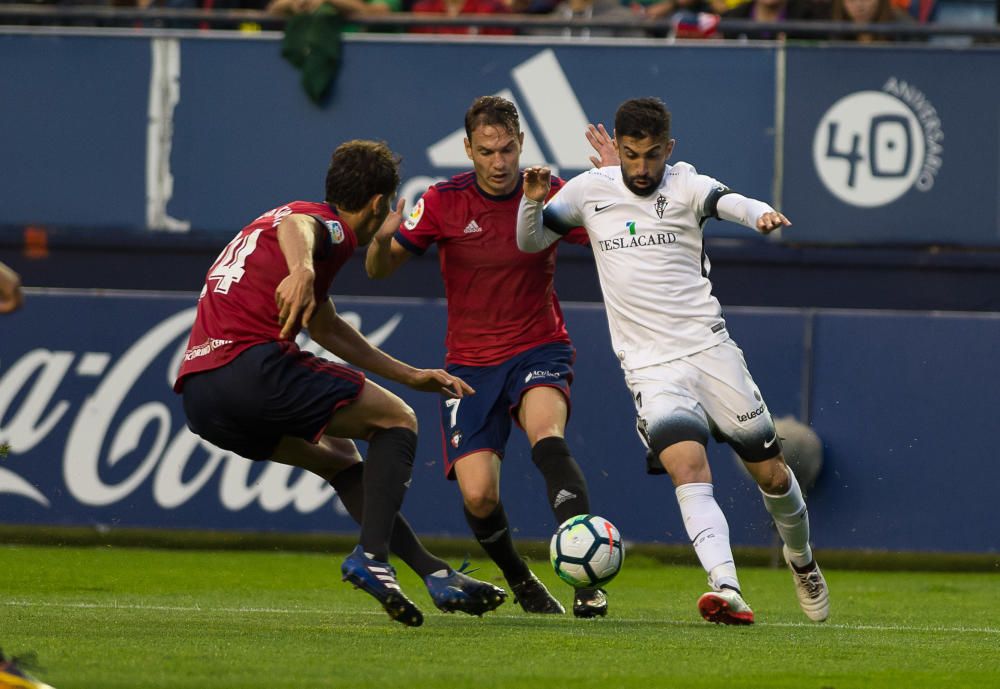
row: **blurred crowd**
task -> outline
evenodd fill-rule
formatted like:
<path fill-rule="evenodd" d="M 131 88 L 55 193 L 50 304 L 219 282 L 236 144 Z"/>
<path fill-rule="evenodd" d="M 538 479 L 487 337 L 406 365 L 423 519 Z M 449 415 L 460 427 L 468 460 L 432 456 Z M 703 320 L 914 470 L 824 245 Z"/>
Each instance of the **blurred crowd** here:
<path fill-rule="evenodd" d="M 935 21 L 938 0 L 0 0 L 0 3 L 47 4 L 81 6 L 94 5 L 139 8 L 243 10 L 261 10 L 275 17 L 288 17 L 315 12 L 321 5 L 328 5 L 348 19 L 390 16 L 397 12 L 433 16 L 470 18 L 511 14 L 555 17 L 560 19 L 611 20 L 618 22 L 614 27 L 555 27 L 526 24 L 519 26 L 464 26 L 424 24 L 397 29 L 351 26 L 347 30 L 390 30 L 417 33 L 507 35 L 519 34 L 577 36 L 582 38 L 604 36 L 673 36 L 685 38 L 742 38 L 748 34 L 720 30 L 719 18 L 729 18 L 772 24 L 818 20 L 847 22 L 869 27 L 876 24 L 910 25 Z M 890 33 L 859 32 L 835 37 L 860 42 L 883 42 L 898 39 Z M 797 36 L 794 31 L 761 33 L 752 32 L 754 38 L 823 38 L 814 34 Z M 661 20 L 655 28 L 644 27 L 643 19 Z"/>

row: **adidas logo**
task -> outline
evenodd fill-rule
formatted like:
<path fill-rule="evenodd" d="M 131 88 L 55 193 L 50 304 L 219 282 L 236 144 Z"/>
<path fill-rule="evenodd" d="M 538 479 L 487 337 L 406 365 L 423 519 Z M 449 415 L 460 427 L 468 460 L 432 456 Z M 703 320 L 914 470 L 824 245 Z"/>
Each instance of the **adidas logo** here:
<path fill-rule="evenodd" d="M 388 588 L 400 590 L 399 586 L 393 575 L 385 569 L 376 567 L 370 567 L 371 570 L 376 576 L 379 581 Z"/>
<path fill-rule="evenodd" d="M 464 233 L 466 234 L 482 232 L 482 229 L 473 218 L 464 229 Z"/>
<path fill-rule="evenodd" d="M 556 496 L 553 504 L 553 508 L 558 508 L 562 504 L 568 500 L 579 497 L 577 495 L 565 489 L 561 489 Z"/>
<path fill-rule="evenodd" d="M 559 169 L 586 170 L 591 167 L 589 159 L 593 152 L 583 135 L 589 120 L 553 50 L 545 49 L 511 69 L 512 81 L 523 102 L 519 101 L 511 89 L 504 89 L 495 94 L 513 102 L 519 111 L 524 140 L 521 157 L 521 166 L 548 164 L 556 174 Z M 465 130 L 463 126 L 429 146 L 427 150 L 428 158 L 435 168 L 466 168 L 469 162 L 464 149 Z M 529 122 L 529 115 L 539 136 Z"/>

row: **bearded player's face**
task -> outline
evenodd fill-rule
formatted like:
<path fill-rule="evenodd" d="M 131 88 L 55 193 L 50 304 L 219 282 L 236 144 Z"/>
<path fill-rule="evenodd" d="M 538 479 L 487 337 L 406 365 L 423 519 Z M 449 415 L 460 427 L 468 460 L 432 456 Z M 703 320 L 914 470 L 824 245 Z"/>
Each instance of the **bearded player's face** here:
<path fill-rule="evenodd" d="M 666 162 L 672 152 L 675 141 L 650 137 L 636 138 L 628 136 L 616 138 L 623 180 L 630 191 L 640 196 L 650 195 L 659 187 L 664 175 Z"/>
<path fill-rule="evenodd" d="M 496 196 L 509 194 L 516 188 L 520 179 L 519 158 L 523 141 L 523 133 L 515 134 L 500 126 L 484 124 L 479 126 L 471 132 L 471 138 L 465 140 L 466 152 L 473 164 L 478 184 L 483 191 Z"/>

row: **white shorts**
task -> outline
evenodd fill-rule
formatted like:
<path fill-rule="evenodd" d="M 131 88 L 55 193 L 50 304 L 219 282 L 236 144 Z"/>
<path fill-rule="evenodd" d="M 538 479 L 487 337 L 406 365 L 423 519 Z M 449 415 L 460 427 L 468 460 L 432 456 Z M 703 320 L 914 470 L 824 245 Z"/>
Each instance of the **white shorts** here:
<path fill-rule="evenodd" d="M 626 381 L 636 406 L 640 434 L 647 445 L 657 456 L 666 447 L 685 440 L 694 440 L 706 445 L 710 434 L 720 441 L 728 443 L 744 461 L 755 462 L 773 458 L 782 452 L 773 421 L 760 392 L 749 373 L 741 350 L 731 339 L 700 352 L 671 361 L 626 372 Z"/>

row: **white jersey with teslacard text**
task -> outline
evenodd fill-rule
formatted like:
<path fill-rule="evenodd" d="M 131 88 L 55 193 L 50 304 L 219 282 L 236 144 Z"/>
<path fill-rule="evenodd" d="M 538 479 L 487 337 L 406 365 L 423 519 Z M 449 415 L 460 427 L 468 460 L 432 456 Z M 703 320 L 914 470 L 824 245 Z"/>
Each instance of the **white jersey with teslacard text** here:
<path fill-rule="evenodd" d="M 714 203 L 727 188 L 715 179 L 698 173 L 690 164 L 680 162 L 667 167 L 659 188 L 647 196 L 635 195 L 623 182 L 620 166 L 593 169 L 570 180 L 544 207 L 544 226 L 560 234 L 566 227 L 585 226 L 594 252 L 608 318 L 613 347 L 624 369 L 632 370 L 684 357 L 729 339 L 719 303 L 711 292 L 710 265 L 704 249 L 702 228 L 706 219 L 715 214 Z"/>

